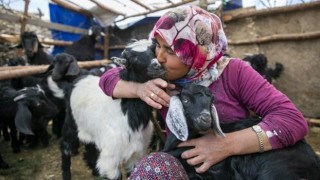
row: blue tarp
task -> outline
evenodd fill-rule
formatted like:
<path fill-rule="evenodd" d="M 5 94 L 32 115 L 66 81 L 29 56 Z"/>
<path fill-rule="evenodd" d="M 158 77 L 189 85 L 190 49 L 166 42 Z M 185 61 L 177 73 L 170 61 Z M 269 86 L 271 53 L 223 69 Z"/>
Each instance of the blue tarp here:
<path fill-rule="evenodd" d="M 63 25 L 68 25 L 84 29 L 89 29 L 92 25 L 96 25 L 97 23 L 91 19 L 81 14 L 72 11 L 60 6 L 55 4 L 49 3 L 50 17 L 50 21 L 54 23 L 65 24 Z M 52 38 L 56 40 L 71 41 L 76 41 L 80 39 L 81 35 L 77 34 L 60 31 L 55 30 L 51 30 L 52 36 Z M 55 55 L 64 51 L 65 47 L 59 46 L 55 46 L 51 54 Z M 101 51 L 97 51 L 95 55 L 97 60 L 102 58 L 102 53 Z"/>
<path fill-rule="evenodd" d="M 242 8 L 242 0 L 231 0 L 229 1 L 224 5 L 223 10 L 226 11 L 233 10 L 238 8 Z"/>

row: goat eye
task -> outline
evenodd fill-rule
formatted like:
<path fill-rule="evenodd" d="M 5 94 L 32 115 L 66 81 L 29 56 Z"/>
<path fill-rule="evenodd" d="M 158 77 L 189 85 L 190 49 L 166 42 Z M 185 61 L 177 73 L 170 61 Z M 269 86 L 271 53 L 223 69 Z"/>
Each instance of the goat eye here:
<path fill-rule="evenodd" d="M 182 101 L 184 104 L 188 103 L 189 101 L 189 99 L 187 98 L 183 98 Z"/>

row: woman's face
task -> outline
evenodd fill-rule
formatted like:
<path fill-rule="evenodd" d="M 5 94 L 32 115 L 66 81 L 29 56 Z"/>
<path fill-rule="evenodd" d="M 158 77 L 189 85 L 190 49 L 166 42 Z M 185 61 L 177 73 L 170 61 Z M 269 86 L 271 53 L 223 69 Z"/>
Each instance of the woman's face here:
<path fill-rule="evenodd" d="M 158 60 L 166 70 L 167 71 L 165 75 L 166 76 L 166 80 L 176 80 L 181 78 L 186 75 L 189 70 L 189 68 L 183 63 L 182 62 L 175 53 L 169 46 L 161 36 L 157 35 L 156 38 L 156 55 Z"/>

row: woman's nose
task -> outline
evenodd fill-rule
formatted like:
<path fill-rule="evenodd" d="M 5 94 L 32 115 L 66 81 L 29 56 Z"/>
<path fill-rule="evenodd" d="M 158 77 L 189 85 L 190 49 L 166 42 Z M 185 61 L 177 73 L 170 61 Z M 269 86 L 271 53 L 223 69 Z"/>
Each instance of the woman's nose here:
<path fill-rule="evenodd" d="M 166 60 L 164 52 L 160 49 L 158 49 L 157 54 L 157 58 L 160 64 L 164 63 Z"/>

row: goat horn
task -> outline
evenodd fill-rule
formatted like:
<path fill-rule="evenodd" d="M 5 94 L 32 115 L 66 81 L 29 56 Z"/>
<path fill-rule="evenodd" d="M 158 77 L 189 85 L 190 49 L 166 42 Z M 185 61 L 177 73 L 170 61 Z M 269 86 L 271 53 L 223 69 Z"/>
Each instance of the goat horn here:
<path fill-rule="evenodd" d="M 14 101 L 15 102 L 16 102 L 26 97 L 26 95 L 24 94 L 22 94 L 17 96 L 13 99 Z"/>

